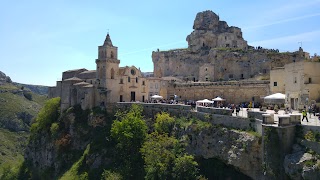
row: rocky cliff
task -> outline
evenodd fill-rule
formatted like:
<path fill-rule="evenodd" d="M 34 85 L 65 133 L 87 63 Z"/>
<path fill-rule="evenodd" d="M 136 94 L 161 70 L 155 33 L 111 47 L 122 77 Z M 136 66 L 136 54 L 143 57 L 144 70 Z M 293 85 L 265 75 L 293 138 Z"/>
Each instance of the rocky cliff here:
<path fill-rule="evenodd" d="M 191 154 L 202 157 L 206 159 L 213 158 L 217 158 L 224 162 L 224 163 L 232 166 L 253 179 L 263 179 L 263 172 L 261 164 L 263 160 L 262 156 L 262 152 L 261 137 L 251 134 L 247 132 L 223 128 L 224 127 L 212 127 L 199 132 L 192 128 L 187 129 L 183 134 L 188 136 L 188 142 L 187 151 Z"/>
<path fill-rule="evenodd" d="M 272 67 L 281 67 L 288 63 L 300 61 L 310 57 L 307 57 L 301 48 L 298 52 L 291 52 L 281 53 L 275 49 L 267 49 L 260 47 L 256 47 L 248 46 L 246 41 L 243 39 L 241 29 L 237 27 L 230 26 L 224 21 L 220 21 L 218 16 L 211 11 L 205 11 L 197 14 L 193 26 L 194 30 L 191 34 L 187 36 L 188 48 L 165 51 L 152 52 L 152 58 L 154 65 L 154 74 L 156 77 L 175 76 L 188 81 L 212 81 L 248 79 L 257 76 L 265 76 L 265 80 L 269 78 L 269 72 Z"/>

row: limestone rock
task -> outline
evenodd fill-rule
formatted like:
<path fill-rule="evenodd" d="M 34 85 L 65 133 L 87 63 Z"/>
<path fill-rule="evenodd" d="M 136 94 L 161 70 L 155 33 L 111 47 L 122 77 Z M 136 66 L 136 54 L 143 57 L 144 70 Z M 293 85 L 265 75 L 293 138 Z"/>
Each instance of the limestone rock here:
<path fill-rule="evenodd" d="M 247 133 L 234 130 L 229 130 L 225 128 L 217 128 L 204 130 L 197 134 L 192 128 L 186 131 L 189 138 L 188 147 L 187 145 L 186 149 L 189 153 L 206 158 L 217 158 L 228 164 L 233 166 L 240 170 L 243 173 L 249 176 L 254 179 L 263 179 L 262 169 L 261 168 L 262 160 L 261 153 L 261 143 L 258 137 L 256 137 Z"/>
<path fill-rule="evenodd" d="M 193 29 L 198 30 L 216 30 L 216 29 L 219 24 L 219 16 L 214 13 L 211 11 L 205 11 L 197 14 L 194 22 Z"/>
<path fill-rule="evenodd" d="M 10 77 L 8 76 L 6 76 L 6 74 L 0 71 L 0 82 L 4 83 L 4 82 L 8 83 L 12 83 L 12 81 Z"/>
<path fill-rule="evenodd" d="M 318 163 L 320 163 L 320 160 L 319 160 L 314 156 L 312 154 L 306 153 L 302 150 L 296 152 L 297 148 L 292 148 L 294 149 L 295 152 L 293 154 L 289 154 L 285 156 L 284 164 L 285 172 L 290 178 L 291 179 L 295 180 L 306 179 L 319 179 L 320 177 L 320 171 L 317 166 Z M 297 145 L 293 146 L 297 147 Z"/>

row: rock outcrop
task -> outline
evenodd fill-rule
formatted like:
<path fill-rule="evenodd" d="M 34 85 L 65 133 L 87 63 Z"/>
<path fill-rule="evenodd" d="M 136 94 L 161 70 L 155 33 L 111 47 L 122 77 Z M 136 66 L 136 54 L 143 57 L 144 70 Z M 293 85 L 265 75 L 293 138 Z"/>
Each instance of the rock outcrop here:
<path fill-rule="evenodd" d="M 197 14 L 194 23 L 193 27 L 194 31 L 187 37 L 188 44 L 190 48 L 194 51 L 198 50 L 202 48 L 232 48 L 247 49 L 247 43 L 242 37 L 242 33 L 240 28 L 232 26 L 230 28 L 225 21 L 220 21 L 218 15 L 211 11 L 205 11 Z"/>
<path fill-rule="evenodd" d="M 210 158 L 217 158 L 227 164 L 235 167 L 241 172 L 254 179 L 264 179 L 261 163 L 263 162 L 262 156 L 261 137 L 254 136 L 248 133 L 235 130 L 229 130 L 225 128 L 219 127 L 213 127 L 209 129 L 201 131 L 198 133 L 190 127 L 185 133 L 188 137 L 188 144 L 186 149 L 189 153 L 194 155 L 203 157 L 207 159 Z"/>
<path fill-rule="evenodd" d="M 305 148 L 302 148 L 299 144 L 295 144 L 293 148 L 293 153 L 285 156 L 284 164 L 285 172 L 292 180 L 311 179 L 319 179 L 320 177 L 319 165 L 320 163 L 319 159 L 316 156 L 309 153 L 305 152 Z"/>
<path fill-rule="evenodd" d="M 225 21 L 220 21 L 218 16 L 211 11 L 205 11 L 197 14 L 195 21 L 193 26 L 194 30 L 191 34 L 187 36 L 188 48 L 184 49 L 177 49 L 166 51 L 162 51 L 152 52 L 152 58 L 154 65 L 154 76 L 159 77 L 174 76 L 189 81 L 195 81 L 206 82 L 248 79 L 258 76 L 269 77 L 270 69 L 274 67 L 281 67 L 288 63 L 301 61 L 307 58 L 302 49 L 296 52 L 291 52 L 281 53 L 277 50 L 273 49 L 267 49 L 260 47 L 255 48 L 248 45 L 242 36 L 241 29 L 233 26 L 229 27 Z"/>
<path fill-rule="evenodd" d="M 8 76 L 6 76 L 6 74 L 0 71 L 0 84 L 3 83 L 12 83 L 12 81 L 10 77 Z"/>

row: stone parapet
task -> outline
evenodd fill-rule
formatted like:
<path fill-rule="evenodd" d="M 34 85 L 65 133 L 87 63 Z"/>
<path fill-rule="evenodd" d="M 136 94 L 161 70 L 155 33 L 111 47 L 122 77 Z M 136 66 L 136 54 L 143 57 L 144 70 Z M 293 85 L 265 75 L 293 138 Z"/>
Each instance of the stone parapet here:
<path fill-rule="evenodd" d="M 262 123 L 265 124 L 274 124 L 274 119 L 272 114 L 272 116 L 269 114 L 262 114 Z"/>
<path fill-rule="evenodd" d="M 293 124 L 301 124 L 301 115 L 299 114 L 290 114 L 290 123 Z"/>
<path fill-rule="evenodd" d="M 278 125 L 279 123 L 279 126 L 286 126 L 290 125 L 290 116 L 288 115 L 279 115 L 278 117 L 279 121 Z"/>

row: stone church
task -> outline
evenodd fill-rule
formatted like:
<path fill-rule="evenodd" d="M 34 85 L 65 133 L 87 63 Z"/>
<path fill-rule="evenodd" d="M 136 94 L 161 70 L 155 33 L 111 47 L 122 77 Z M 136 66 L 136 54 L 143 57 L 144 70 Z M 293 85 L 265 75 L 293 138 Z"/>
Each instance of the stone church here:
<path fill-rule="evenodd" d="M 128 101 L 141 101 L 143 102 L 148 99 L 148 86 L 146 78 L 142 74 L 140 70 L 134 66 L 128 67 L 129 66 L 119 67 L 120 61 L 118 58 L 118 47 L 113 46 L 109 33 L 107 35 L 103 45 L 98 47 L 98 59 L 96 59 L 96 70 L 78 69 L 65 71 L 62 75 L 62 80 L 57 82 L 56 87 L 49 87 L 49 98 L 57 97 L 61 97 L 61 109 L 62 111 L 77 104 L 81 104 L 82 109 L 92 108 L 96 106 L 104 106 L 109 103 Z"/>

